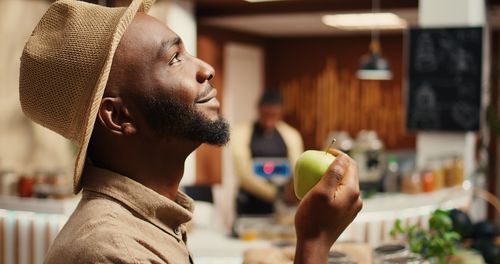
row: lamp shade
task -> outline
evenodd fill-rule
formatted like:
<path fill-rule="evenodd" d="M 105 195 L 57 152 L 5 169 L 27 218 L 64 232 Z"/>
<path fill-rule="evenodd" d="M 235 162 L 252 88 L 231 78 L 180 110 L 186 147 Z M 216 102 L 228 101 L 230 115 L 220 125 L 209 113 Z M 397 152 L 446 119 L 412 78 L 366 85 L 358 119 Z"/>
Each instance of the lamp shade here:
<path fill-rule="evenodd" d="M 358 79 L 369 80 L 388 80 L 392 79 L 392 73 L 390 69 L 390 66 L 387 60 L 383 58 L 380 52 L 380 45 L 378 41 L 374 40 L 370 45 L 370 49 L 369 53 L 363 56 L 360 61 L 360 65 L 358 70 L 356 74 Z"/>

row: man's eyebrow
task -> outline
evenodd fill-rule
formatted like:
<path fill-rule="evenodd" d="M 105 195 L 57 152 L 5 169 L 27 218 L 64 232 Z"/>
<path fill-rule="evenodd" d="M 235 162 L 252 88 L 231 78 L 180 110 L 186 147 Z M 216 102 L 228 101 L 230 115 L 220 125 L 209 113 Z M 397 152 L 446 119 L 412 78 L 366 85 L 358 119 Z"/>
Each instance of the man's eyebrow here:
<path fill-rule="evenodd" d="M 172 46 L 179 46 L 181 42 L 181 41 L 180 37 L 175 37 L 175 38 L 167 40 L 162 40 L 160 47 L 160 48 L 158 51 L 158 57 L 162 57 Z"/>

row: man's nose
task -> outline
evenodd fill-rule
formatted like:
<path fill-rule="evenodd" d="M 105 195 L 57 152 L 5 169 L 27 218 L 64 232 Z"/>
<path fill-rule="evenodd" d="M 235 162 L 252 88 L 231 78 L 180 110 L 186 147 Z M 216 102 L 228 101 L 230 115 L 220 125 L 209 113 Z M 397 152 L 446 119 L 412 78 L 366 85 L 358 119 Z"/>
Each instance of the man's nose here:
<path fill-rule="evenodd" d="M 214 77 L 215 73 L 215 71 L 213 67 L 209 64 L 199 59 L 198 59 L 200 64 L 199 69 L 197 72 L 197 76 L 196 77 L 198 82 L 200 83 L 204 83 L 205 81 L 209 81 Z"/>

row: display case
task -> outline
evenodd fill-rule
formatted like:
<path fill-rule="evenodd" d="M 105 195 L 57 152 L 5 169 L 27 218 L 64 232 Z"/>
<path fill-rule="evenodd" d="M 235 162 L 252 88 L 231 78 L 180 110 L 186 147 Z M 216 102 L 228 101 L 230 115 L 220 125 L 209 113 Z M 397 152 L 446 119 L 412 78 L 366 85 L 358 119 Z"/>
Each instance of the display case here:
<path fill-rule="evenodd" d="M 79 197 L 68 198 L 59 200 L 53 199 L 23 198 L 11 196 L 2 196 L 0 199 L 0 263 L 8 264 L 15 263 L 23 264 L 26 263 L 43 263 L 44 256 L 50 245 L 79 202 Z"/>

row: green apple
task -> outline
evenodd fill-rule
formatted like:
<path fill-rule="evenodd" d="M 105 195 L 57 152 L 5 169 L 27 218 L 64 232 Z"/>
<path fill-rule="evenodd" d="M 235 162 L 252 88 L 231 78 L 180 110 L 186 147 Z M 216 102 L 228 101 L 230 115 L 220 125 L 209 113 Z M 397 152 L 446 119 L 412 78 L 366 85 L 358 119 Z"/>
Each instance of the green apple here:
<path fill-rule="evenodd" d="M 310 189 L 316 185 L 324 174 L 330 165 L 335 159 L 335 156 L 327 152 L 323 151 L 312 150 L 308 150 L 301 154 L 297 161 L 295 165 L 294 180 L 294 188 L 296 196 L 300 199 L 302 199 Z"/>

